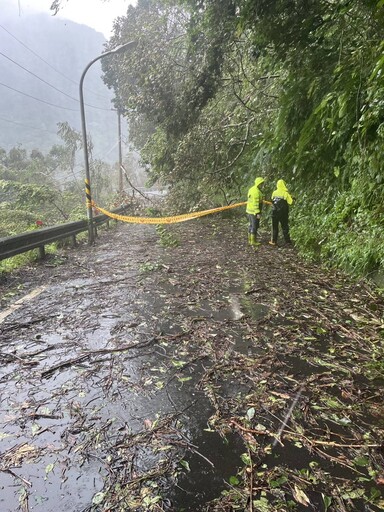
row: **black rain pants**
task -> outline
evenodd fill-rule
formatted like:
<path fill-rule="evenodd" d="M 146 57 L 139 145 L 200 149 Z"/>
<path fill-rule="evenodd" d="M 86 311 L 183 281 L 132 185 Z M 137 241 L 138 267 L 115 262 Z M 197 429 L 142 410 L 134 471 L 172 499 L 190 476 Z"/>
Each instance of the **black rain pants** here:
<path fill-rule="evenodd" d="M 272 242 L 277 243 L 279 228 L 280 223 L 284 239 L 286 243 L 291 243 L 289 231 L 289 212 L 288 208 L 282 208 L 279 210 L 272 210 Z"/>

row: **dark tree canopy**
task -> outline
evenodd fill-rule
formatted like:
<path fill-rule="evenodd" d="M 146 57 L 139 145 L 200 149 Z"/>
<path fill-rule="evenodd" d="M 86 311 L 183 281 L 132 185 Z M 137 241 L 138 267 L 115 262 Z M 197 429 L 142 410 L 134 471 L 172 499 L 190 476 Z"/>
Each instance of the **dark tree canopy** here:
<path fill-rule="evenodd" d="M 126 17 L 119 18 L 109 48 L 135 38 L 139 43 L 136 51 L 104 63 L 105 82 L 115 89 L 117 100 L 130 121 L 133 139 L 150 169 L 152 180 L 160 179 L 171 186 L 174 207 L 188 203 L 192 207 L 243 199 L 247 188 L 257 173 L 266 176 L 271 191 L 277 178 L 284 177 L 300 199 L 293 213 L 295 220 L 293 231 L 298 243 L 307 254 L 322 256 L 360 274 L 384 264 L 383 213 L 383 168 L 381 154 L 384 115 L 383 104 L 383 2 L 351 0 L 340 2 L 329 0 L 242 0 L 234 1 L 146 0 L 129 9 Z"/>

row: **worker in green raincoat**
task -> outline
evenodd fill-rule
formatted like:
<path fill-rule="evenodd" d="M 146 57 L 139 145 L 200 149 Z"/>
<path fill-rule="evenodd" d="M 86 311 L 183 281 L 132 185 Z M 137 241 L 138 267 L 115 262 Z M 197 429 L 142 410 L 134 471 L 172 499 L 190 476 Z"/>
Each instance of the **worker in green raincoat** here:
<path fill-rule="evenodd" d="M 249 223 L 248 236 L 248 240 L 250 245 L 255 247 L 260 244 L 256 240 L 257 232 L 259 227 L 262 209 L 263 201 L 263 196 L 260 188 L 264 182 L 264 179 L 261 177 L 256 177 L 254 184 L 248 191 L 248 198 L 247 202 L 246 211 L 248 217 Z"/>
<path fill-rule="evenodd" d="M 281 179 L 277 181 L 277 187 L 272 194 L 272 235 L 270 243 L 272 245 L 277 245 L 279 226 L 280 223 L 282 230 L 284 239 L 287 244 L 291 243 L 289 228 L 289 206 L 293 204 L 293 199 L 288 190 L 285 181 Z"/>

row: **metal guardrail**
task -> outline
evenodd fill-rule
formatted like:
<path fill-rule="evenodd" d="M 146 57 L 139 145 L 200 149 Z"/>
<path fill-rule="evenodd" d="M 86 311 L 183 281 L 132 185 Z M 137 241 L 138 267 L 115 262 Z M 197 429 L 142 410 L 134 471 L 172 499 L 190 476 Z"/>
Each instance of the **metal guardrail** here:
<path fill-rule="evenodd" d="M 80 233 L 88 230 L 88 220 L 77 221 L 31 231 L 9 237 L 0 238 L 0 261 L 11 257 L 38 248 L 40 257 L 44 257 L 45 253 L 44 246 L 64 238 L 72 238 L 75 244 L 75 236 Z M 105 215 L 97 215 L 93 217 L 93 224 L 95 229 L 111 219 Z M 111 211 L 114 213 L 122 213 L 127 209 L 123 206 Z"/>

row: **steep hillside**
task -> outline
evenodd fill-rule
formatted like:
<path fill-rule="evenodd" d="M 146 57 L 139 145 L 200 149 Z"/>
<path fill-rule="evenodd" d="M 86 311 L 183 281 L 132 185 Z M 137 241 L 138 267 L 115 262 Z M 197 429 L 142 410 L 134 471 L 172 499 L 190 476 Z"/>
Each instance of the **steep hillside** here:
<path fill-rule="evenodd" d="M 13 146 L 20 145 L 29 151 L 35 148 L 45 151 L 58 142 L 57 123 L 66 121 L 74 128 L 80 130 L 79 89 L 79 80 L 86 65 L 95 57 L 104 51 L 105 36 L 88 27 L 41 13 L 37 14 L 25 13 L 18 17 L 10 17 L 3 10 L 0 27 L 0 146 L 8 150 Z M 117 117 L 111 102 L 112 94 L 100 79 L 101 71 L 99 62 L 92 66 L 86 76 L 84 86 L 87 126 L 94 145 L 94 156 L 110 162 L 117 160 Z"/>

